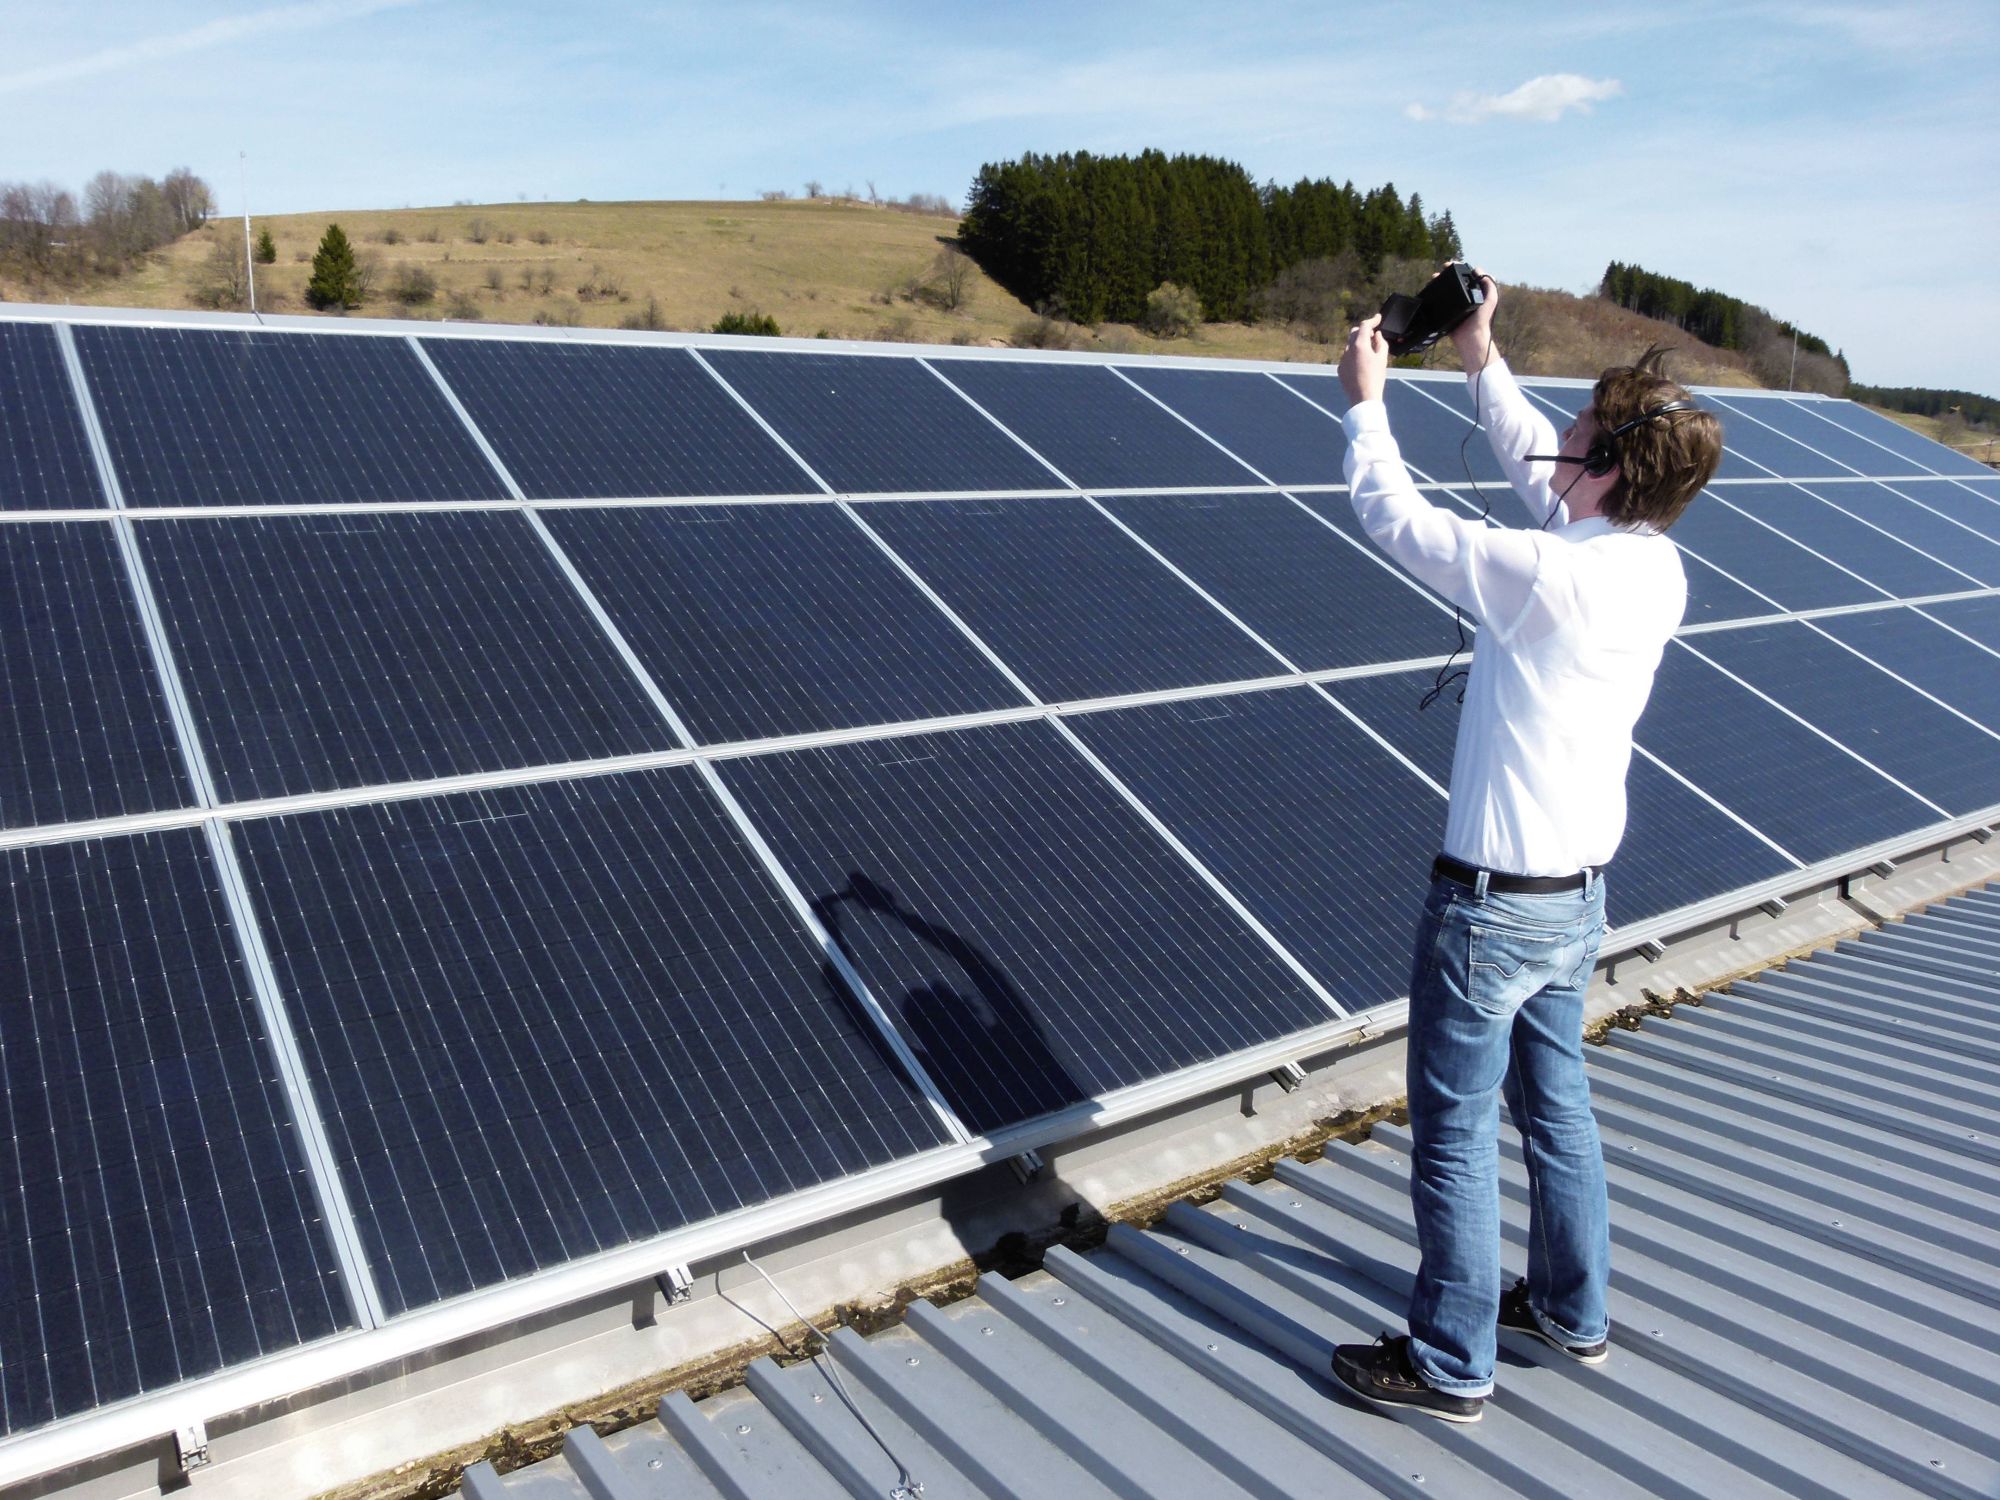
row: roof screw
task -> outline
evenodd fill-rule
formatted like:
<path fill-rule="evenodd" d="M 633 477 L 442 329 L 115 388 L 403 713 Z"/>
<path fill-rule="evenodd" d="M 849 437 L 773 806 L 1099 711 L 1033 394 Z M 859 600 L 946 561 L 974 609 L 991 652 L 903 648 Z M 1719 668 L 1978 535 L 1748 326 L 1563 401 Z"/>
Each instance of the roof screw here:
<path fill-rule="evenodd" d="M 1175 1246 L 1175 1253 L 1179 1255 L 1186 1256 L 1189 1252 L 1187 1246 Z"/>
<path fill-rule="evenodd" d="M 1413 1473 L 1411 1476 L 1412 1481 L 1418 1484 L 1425 1484 L 1425 1476 L 1421 1473 Z"/>
<path fill-rule="evenodd" d="M 915 1367 L 919 1365 L 920 1361 L 917 1356 L 912 1355 L 906 1358 L 905 1362 L 908 1367 Z"/>
<path fill-rule="evenodd" d="M 1052 1298 L 1052 1305 L 1059 1307 L 1067 1306 L 1067 1298 L 1060 1296 Z"/>
<path fill-rule="evenodd" d="M 1297 1209 L 1303 1207 L 1302 1200 L 1292 1199 L 1289 1205 L 1292 1208 Z"/>
<path fill-rule="evenodd" d="M 1830 1221 L 1832 1227 L 1844 1227 L 1842 1221 L 1838 1219 L 1835 1219 Z"/>
<path fill-rule="evenodd" d="M 646 1467 L 650 1470 L 660 1470 L 663 1466 L 663 1460 L 658 1457 L 653 1457 L 647 1461 Z"/>
<path fill-rule="evenodd" d="M 983 1336 L 993 1336 L 995 1329 L 990 1325 L 984 1325 L 981 1330 Z"/>
<path fill-rule="evenodd" d="M 751 1431 L 751 1427 L 747 1424 L 739 1424 L 736 1429 L 737 1435 L 748 1435 Z"/>
<path fill-rule="evenodd" d="M 1219 1344 L 1211 1342 L 1205 1346 L 1207 1351 L 1212 1353 L 1219 1352 Z"/>
<path fill-rule="evenodd" d="M 1936 1469 L 1943 1469 L 1945 1465 L 1944 1461 L 1940 1459 L 1934 1458 L 1929 1460 L 1930 1466 Z"/>
<path fill-rule="evenodd" d="M 824 1399 L 824 1393 L 816 1391 L 812 1393 L 811 1399 L 815 1404 L 823 1403 Z"/>

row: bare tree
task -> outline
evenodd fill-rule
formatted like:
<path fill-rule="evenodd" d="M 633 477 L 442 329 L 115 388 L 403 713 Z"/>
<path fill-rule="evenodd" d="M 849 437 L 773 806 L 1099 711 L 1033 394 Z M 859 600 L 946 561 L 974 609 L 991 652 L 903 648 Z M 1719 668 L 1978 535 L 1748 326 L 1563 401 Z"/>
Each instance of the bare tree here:
<path fill-rule="evenodd" d="M 248 305 L 247 268 L 242 255 L 230 237 L 224 236 L 213 243 L 201 263 L 192 292 L 193 300 L 200 306 L 219 310 L 240 309 Z"/>
<path fill-rule="evenodd" d="M 818 179 L 808 179 L 804 185 L 805 193 L 808 199 L 817 200 L 822 196 L 823 185 Z"/>
<path fill-rule="evenodd" d="M 215 212 L 214 195 L 208 184 L 184 165 L 169 172 L 161 185 L 168 212 L 174 222 L 176 234 L 185 234 L 202 227 Z"/>
<path fill-rule="evenodd" d="M 877 189 L 875 181 L 871 179 L 866 181 L 867 202 L 872 206 L 879 206 L 881 202 Z"/>

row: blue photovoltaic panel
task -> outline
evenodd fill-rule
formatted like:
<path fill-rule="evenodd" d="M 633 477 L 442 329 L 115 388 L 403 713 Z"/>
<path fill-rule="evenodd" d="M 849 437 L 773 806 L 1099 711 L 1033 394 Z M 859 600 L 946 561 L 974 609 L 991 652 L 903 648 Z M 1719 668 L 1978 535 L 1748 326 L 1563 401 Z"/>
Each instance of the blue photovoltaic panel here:
<path fill-rule="evenodd" d="M 1313 670 L 1429 657 L 1447 651 L 1453 635 L 1450 619 L 1411 582 L 1387 568 L 1364 539 L 1359 549 L 1285 495 L 1111 496 L 1104 505 L 1303 670 Z"/>
<path fill-rule="evenodd" d="M 1069 726 L 1345 1006 L 1360 1011 L 1409 994 L 1411 940 L 1437 843 L 1442 807 L 1438 795 L 1310 687 L 1226 695 L 1073 716 Z"/>
<path fill-rule="evenodd" d="M 1667 650 L 1636 737 L 1638 743 L 1808 864 L 1937 823 L 1940 814 L 1676 643 Z M 1690 642 L 1699 646 L 1732 632 L 1719 632 Z"/>
<path fill-rule="evenodd" d="M 1850 402 L 1813 402 L 1801 401 L 1796 404 L 1808 412 L 1847 429 L 1878 446 L 1912 461 L 1916 467 L 1947 475 L 1992 476 L 1993 470 L 1975 459 L 1925 437 L 1889 417 Z M 1905 469 L 1877 466 L 1864 471 L 1880 475 L 1903 473 Z"/>
<path fill-rule="evenodd" d="M 1817 622 L 1819 628 L 1926 692 L 1984 725 L 2000 727 L 2000 655 L 1908 609 L 1892 609 L 1826 617 Z M 1994 601 L 1983 601 L 1991 611 Z"/>
<path fill-rule="evenodd" d="M 726 760 L 723 776 L 966 1123 L 984 1132 L 1331 1020 L 1334 1014 L 1047 722 L 1036 721 Z"/>
<path fill-rule="evenodd" d="M 194 800 L 112 527 L 102 521 L 56 523 L 12 522 L 0 526 L 0 826 L 10 827 L 84 820 L 188 805 Z"/>
<path fill-rule="evenodd" d="M 1705 655 L 1758 688 L 1948 813 L 1963 814 L 2000 802 L 2000 739 L 1971 724 L 1801 622 L 1784 622 L 1700 636 L 1692 643 Z"/>
<path fill-rule="evenodd" d="M 1779 874 L 1793 867 L 1785 857 L 1643 755 L 1634 754 L 1627 775 L 1627 822 L 1607 875 L 1607 909 L 1613 925 L 1631 925 Z M 1331 693 L 1442 784 L 1448 783 L 1459 712 L 1455 692 L 1449 692 L 1420 714 L 1415 707 L 1435 679 L 1431 672 L 1343 680 L 1326 685 Z M 1641 722 L 1642 734 L 1651 717 L 1663 711 L 1656 702 Z M 1434 837 L 1443 831 L 1443 808 L 1438 809 Z"/>
<path fill-rule="evenodd" d="M 270 333 L 81 325 L 74 332 L 125 501 L 130 506 L 265 505 L 322 502 L 404 502 L 504 498 L 505 490 L 411 348 L 400 338 L 364 335 Z"/>
<path fill-rule="evenodd" d="M 1855 472 L 1845 464 L 1812 449 L 1768 424 L 1768 417 L 1759 418 L 1766 410 L 1764 402 L 1777 398 L 1729 397 L 1708 393 L 1697 397 L 1700 404 L 1717 412 L 1723 424 L 1726 448 L 1752 462 L 1753 468 L 1739 470 L 1725 464 L 1718 477 L 1738 477 L 1807 479 L 1821 477 L 1849 477 Z"/>
<path fill-rule="evenodd" d="M 1474 424 L 1469 389 L 1461 382 L 1390 380 L 1384 392 L 1390 429 L 1405 463 L 1428 481 L 1462 485 L 1471 480 L 1505 487 L 1505 479 L 1485 431 Z"/>
<path fill-rule="evenodd" d="M 1977 481 L 1899 479 L 1893 482 L 1893 492 L 1926 510 L 1940 514 L 1988 541 L 2000 541 L 2000 483 L 1984 485 Z M 1946 537 L 1957 540 L 1955 534 L 1941 531 L 1933 521 L 1923 521 L 1927 537 L 1940 538 L 1935 544 L 1942 546 Z M 1875 486 L 1860 486 L 1860 494 L 1876 497 L 1879 493 Z M 1976 541 L 1971 544 L 1982 558 L 1990 558 L 1987 548 Z M 1838 500 L 1839 492 L 1829 487 L 1829 497 Z M 1981 571 L 1993 572 L 1989 561 Z M 1898 508 L 1894 514 L 1906 515 Z"/>
<path fill-rule="evenodd" d="M 525 518 L 511 512 L 455 511 L 154 520 L 135 523 L 219 795 L 235 801 L 671 749 L 677 741 Z"/>
<path fill-rule="evenodd" d="M 1716 406 L 1703 395 L 1697 395 L 1697 402 L 1714 411 L 1722 421 L 1726 447 L 1715 477 L 1721 479 L 1769 479 L 1773 469 L 1747 462 L 1734 445 L 1738 427 L 1751 428 L 1755 426 Z M 1590 403 L 1594 392 L 1590 385 L 1565 387 L 1527 383 L 1523 388 L 1544 407 L 1559 435 L 1566 430 L 1579 411 Z M 1766 455 L 1781 476 L 1793 472 L 1782 467 L 1784 451 L 1805 452 L 1779 436 L 1757 428 L 1753 440 L 1773 444 Z"/>
<path fill-rule="evenodd" d="M 1996 652 L 2000 652 L 2000 596 L 1979 599 L 1959 600 L 1923 605 L 1923 612 L 1970 637 Z"/>
<path fill-rule="evenodd" d="M 1296 395 L 1293 388 L 1261 373 L 1175 369 L 1157 365 L 1125 367 L 1124 373 L 1272 482 L 1280 484 L 1325 485 L 1344 483 L 1343 464 L 1346 442 L 1339 419 Z M 1330 392 L 1320 389 L 1330 382 L 1320 381 L 1313 387 L 1315 399 L 1339 412 L 1346 408 L 1336 383 Z"/>
<path fill-rule="evenodd" d="M 106 503 L 53 325 L 0 321 L 0 510 L 99 508 Z"/>
<path fill-rule="evenodd" d="M 942 1125 L 838 990 L 817 947 L 693 767 L 667 769 L 247 821 L 239 827 L 251 884 L 377 1285 L 391 1314 L 603 1251 L 942 1144 Z"/>
<path fill-rule="evenodd" d="M 1814 552 L 1807 545 L 1761 523 L 1742 509 L 1715 499 L 1732 495 L 1739 486 L 1719 486 L 1696 497 L 1672 527 L 1672 539 L 1691 557 L 1708 563 L 1775 601 L 1783 610 L 1802 610 L 1879 601 L 1892 595 L 1889 591 L 1853 574 Z M 1768 605 L 1755 612 L 1773 613 Z"/>
<path fill-rule="evenodd" d="M 1759 597 L 1749 589 L 1734 581 L 1713 565 L 1683 547 L 1681 553 L 1688 595 L 1683 623 L 1687 625 L 1735 619 L 1755 618 L 1780 612 L 1780 606 Z M 1680 539 L 1678 523 L 1672 532 L 1678 544 Z"/>
<path fill-rule="evenodd" d="M 1953 485 L 1922 485 L 1909 481 L 1896 481 L 1893 486 L 1865 482 L 1822 486 L 1824 492 L 1846 510 L 1902 538 L 1936 558 L 1947 560 L 1961 572 L 1979 580 L 1964 587 L 2000 586 L 2000 542 L 1977 525 L 1987 518 L 1976 510 L 1957 520 L 1961 498 L 1975 500 Z"/>
<path fill-rule="evenodd" d="M 524 493 L 535 499 L 817 493 L 820 489 L 724 388 L 685 349 L 601 344 L 430 338 L 423 345 Z"/>
<path fill-rule="evenodd" d="M 1280 675 L 1285 667 L 1084 499 L 1056 497 L 1037 499 L 875 502 L 860 513 L 1014 671 L 1045 701 L 1061 701 Z"/>
<path fill-rule="evenodd" d="M 1826 420 L 1819 412 L 1832 413 L 1823 402 L 1797 402 L 1777 397 L 1755 398 L 1731 396 L 1730 403 L 1803 445 L 1815 450 L 1857 474 L 1879 476 L 1913 475 L 1927 472 L 1927 467 L 1861 436 L 1834 421 Z"/>
<path fill-rule="evenodd" d="M 828 503 L 810 503 L 597 510 L 579 508 L 547 513 L 550 528 L 695 737 L 705 742 L 751 739 L 1020 706 L 1026 699 L 842 510 Z"/>
<path fill-rule="evenodd" d="M 735 350 L 708 350 L 704 357 L 837 492 L 929 492 L 1061 489 L 1063 482 L 914 358 L 853 355 L 770 354 Z"/>
<path fill-rule="evenodd" d="M 1791 484 L 1748 484 L 1717 487 L 1705 493 L 1698 503 L 1705 514 L 1719 504 L 1745 512 L 1894 596 L 1918 597 L 1981 587 L 1980 580 L 1951 566 L 1954 559 L 1926 554 L 1901 537 L 1866 521 L 1842 505 L 1847 486 L 1827 485 L 1812 493 Z"/>
<path fill-rule="evenodd" d="M 933 367 L 1081 488 L 1181 488 L 1245 486 L 1260 483 L 1257 477 L 1108 368 L 1094 365 L 952 359 L 932 361 Z"/>
<path fill-rule="evenodd" d="M 0 1434 L 19 1432 L 351 1327 L 349 1309 L 202 833 L 182 829 L 0 851 L 0 990 L 5 1018 L 0 1040 L 0 1411 Z"/>

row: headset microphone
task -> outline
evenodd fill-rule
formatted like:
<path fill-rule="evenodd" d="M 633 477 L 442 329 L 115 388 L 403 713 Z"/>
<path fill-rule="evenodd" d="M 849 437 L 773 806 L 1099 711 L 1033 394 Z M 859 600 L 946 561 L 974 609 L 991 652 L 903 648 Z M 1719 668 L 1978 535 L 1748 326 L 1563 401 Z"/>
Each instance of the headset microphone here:
<path fill-rule="evenodd" d="M 1697 409 L 1695 402 L 1676 400 L 1644 411 L 1597 437 L 1582 456 L 1531 454 L 1523 455 L 1525 461 L 1581 464 L 1584 473 L 1592 477 L 1602 477 L 1612 472 L 1618 465 L 1616 439 L 1644 423 L 1680 411 Z"/>

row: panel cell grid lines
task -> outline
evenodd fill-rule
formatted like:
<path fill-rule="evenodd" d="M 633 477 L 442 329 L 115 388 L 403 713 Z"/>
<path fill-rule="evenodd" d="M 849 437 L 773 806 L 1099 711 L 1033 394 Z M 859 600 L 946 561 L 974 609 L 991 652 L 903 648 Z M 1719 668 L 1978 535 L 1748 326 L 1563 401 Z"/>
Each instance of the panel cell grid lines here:
<path fill-rule="evenodd" d="M 1849 430 L 1883 448 L 1912 460 L 1918 468 L 1942 474 L 1992 477 L 1995 470 L 1973 458 L 1927 438 L 1887 416 L 1850 401 L 1826 402 L 1801 400 L 1795 404 L 1806 411 Z M 1880 474 L 1902 472 L 1877 466 L 1863 471 Z"/>
<path fill-rule="evenodd" d="M 1665 652 L 1636 741 L 1807 864 L 1939 822 L 1940 814 L 1676 643 Z M 1731 631 L 1695 638 L 1703 646 Z"/>
<path fill-rule="evenodd" d="M 1614 926 L 1631 925 L 1793 869 L 1793 863 L 1646 757 L 1634 755 L 1626 780 L 1627 823 L 1607 876 L 1607 911 Z M 1332 694 L 1442 784 L 1448 782 L 1460 710 L 1450 690 L 1425 711 L 1416 707 L 1435 679 L 1431 671 L 1344 680 L 1327 685 Z M 1434 824 L 1441 832 L 1444 817 L 1440 808 Z"/>
<path fill-rule="evenodd" d="M 963 1119 L 977 1131 L 1027 1119 L 1332 1019 L 1334 1013 L 1047 723 L 1034 721 L 728 760 L 721 772 Z"/>
<path fill-rule="evenodd" d="M 219 794 L 231 801 L 672 749 L 678 742 L 523 515 L 507 512 L 451 511 L 151 520 L 135 524 Z"/>
<path fill-rule="evenodd" d="M 1981 588 L 1981 579 L 1954 566 L 1952 556 L 1933 556 L 1841 507 L 1845 487 L 1829 485 L 1812 494 L 1795 486 L 1774 483 L 1723 486 L 1707 491 L 1698 503 L 1705 514 L 1720 505 L 1742 511 L 1896 597 L 1916 597 Z"/>
<path fill-rule="evenodd" d="M 1412 927 L 1425 890 L 1443 809 L 1439 796 L 1310 687 L 1226 695 L 1073 716 L 1067 723 L 1343 1004 L 1358 1011 L 1396 1000 L 1409 992 Z"/>
<path fill-rule="evenodd" d="M 940 358 L 932 366 L 1081 488 L 1188 488 L 1245 486 L 1261 483 L 1256 476 L 1109 369 L 1091 365 Z"/>
<path fill-rule="evenodd" d="M 1474 424 L 1469 387 L 1459 382 L 1412 382 L 1394 379 L 1387 384 L 1384 397 L 1390 429 L 1405 463 L 1433 482 L 1462 485 L 1469 479 L 1506 487 L 1506 481 L 1486 432 Z"/>
<path fill-rule="evenodd" d="M 524 493 L 534 499 L 805 494 L 819 489 L 726 390 L 685 349 L 476 339 L 428 338 L 423 345 Z"/>
<path fill-rule="evenodd" d="M 1348 541 L 1285 495 L 1110 496 L 1104 505 L 1305 671 L 1429 657 L 1447 651 L 1453 638 L 1450 616 L 1418 587 Z"/>
<path fill-rule="evenodd" d="M 602 1251 L 943 1144 L 943 1125 L 840 994 L 821 953 L 692 767 L 666 769 L 250 821 L 239 828 L 248 874 L 378 1288 L 392 1314 Z"/>
<path fill-rule="evenodd" d="M 1693 643 L 1701 653 L 1755 686 L 1949 814 L 1966 814 L 2000 802 L 2000 739 L 1961 718 L 1801 622 L 1785 622 L 1705 635 Z"/>
<path fill-rule="evenodd" d="M 1757 521 L 1748 509 L 1713 499 L 1739 488 L 1734 486 L 1705 492 L 1695 498 L 1672 527 L 1671 537 L 1689 556 L 1723 571 L 1790 611 L 1875 602 L 1892 596 L 1889 590 L 1857 576 L 1810 549 L 1807 544 Z M 1762 605 L 1754 613 L 1767 614 L 1777 611 Z M 1883 548 L 1896 545 L 1888 537 L 1882 537 Z"/>
<path fill-rule="evenodd" d="M 0 826 L 13 827 L 149 812 L 189 804 L 194 800 L 111 525 L 100 521 L 56 523 L 14 521 L 0 526 Z"/>
<path fill-rule="evenodd" d="M 1343 459 L 1347 442 L 1339 419 L 1297 395 L 1292 387 L 1260 373 L 1174 369 L 1150 365 L 1127 367 L 1121 372 L 1180 414 L 1275 484 L 1334 485 L 1343 483 Z M 1338 411 L 1345 408 L 1335 382 L 1333 390 L 1315 396 Z"/>
<path fill-rule="evenodd" d="M 1062 701 L 1281 675 L 1286 667 L 1082 498 L 873 502 L 860 513 L 1044 701 Z"/>
<path fill-rule="evenodd" d="M 704 356 L 834 490 L 841 492 L 931 492 L 1060 489 L 1063 482 L 915 359 L 856 355 L 767 354 L 735 350 L 712 350 Z"/>
<path fill-rule="evenodd" d="M 1923 606 L 1923 612 L 2000 654 L 2000 596 L 1976 599 L 1946 601 Z"/>
<path fill-rule="evenodd" d="M 185 829 L 0 851 L 0 994 L 6 998 L 0 1049 L 0 1434 L 20 1431 L 336 1332 L 352 1322 L 201 833 Z"/>
<path fill-rule="evenodd" d="M 400 338 L 333 334 L 268 333 L 81 325 L 74 333 L 125 500 L 131 506 L 270 505 L 299 503 L 448 501 L 505 498 L 499 481 L 407 343 Z"/>
<path fill-rule="evenodd" d="M 1986 587 L 2000 585 L 2000 541 L 1994 540 L 1987 517 L 1978 511 L 1961 514 L 1958 487 L 1897 480 L 1893 488 L 1877 483 L 1853 483 L 1824 487 L 1845 508 L 1937 557 L 1949 559 L 1957 569 L 1979 579 Z"/>
<path fill-rule="evenodd" d="M 1946 517 L 1989 541 L 2000 541 L 2000 487 L 2000 482 L 1981 484 L 1975 481 L 1898 479 L 1893 490 L 1918 506 Z M 1863 493 L 1872 493 L 1872 487 L 1863 486 Z M 1991 572 L 1990 566 L 1979 571 Z"/>
<path fill-rule="evenodd" d="M 1815 622 L 1816 627 L 1982 724 L 2000 726 L 2000 655 L 1912 610 L 1900 608 L 1826 617 Z M 1969 601 L 1992 611 L 2000 600 Z"/>
<path fill-rule="evenodd" d="M 0 322 L 0 510 L 99 508 L 106 503 L 53 325 Z"/>
<path fill-rule="evenodd" d="M 825 503 L 550 511 L 546 522 L 694 736 L 710 744 L 1022 706 L 1026 699 L 842 510 Z"/>
<path fill-rule="evenodd" d="M 1929 471 L 1909 458 L 1860 436 L 1838 423 L 1822 419 L 1808 406 L 1778 397 L 1731 397 L 1720 405 L 1764 424 L 1844 467 L 1843 472 L 1881 477 L 1922 474 Z"/>

